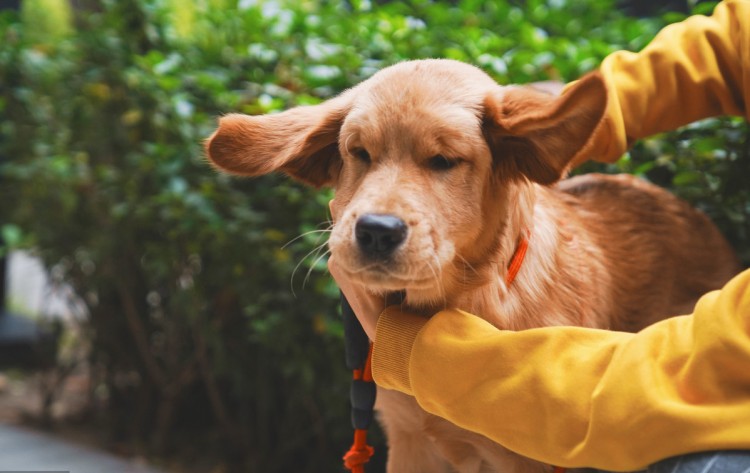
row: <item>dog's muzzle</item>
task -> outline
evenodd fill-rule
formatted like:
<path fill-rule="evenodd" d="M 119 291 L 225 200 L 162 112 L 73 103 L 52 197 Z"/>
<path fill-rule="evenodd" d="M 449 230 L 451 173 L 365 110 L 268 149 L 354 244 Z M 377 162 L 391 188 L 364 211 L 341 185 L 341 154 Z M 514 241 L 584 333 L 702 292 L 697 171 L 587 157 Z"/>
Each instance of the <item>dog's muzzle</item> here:
<path fill-rule="evenodd" d="M 396 216 L 385 214 L 365 214 L 358 218 L 355 227 L 355 235 L 358 247 L 366 257 L 376 260 L 383 260 L 389 258 L 405 240 L 408 232 L 408 228 L 405 222 Z"/>

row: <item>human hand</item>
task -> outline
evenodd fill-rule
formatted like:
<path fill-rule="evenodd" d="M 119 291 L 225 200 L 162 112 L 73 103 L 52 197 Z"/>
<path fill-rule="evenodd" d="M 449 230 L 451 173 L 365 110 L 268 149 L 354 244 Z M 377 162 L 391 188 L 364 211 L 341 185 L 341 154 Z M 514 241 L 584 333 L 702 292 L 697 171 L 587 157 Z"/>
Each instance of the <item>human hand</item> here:
<path fill-rule="evenodd" d="M 361 285 L 353 283 L 341 266 L 337 264 L 335 256 L 333 254 L 328 261 L 328 269 L 349 303 L 351 307 L 370 340 L 374 342 L 375 338 L 377 322 L 380 315 L 386 305 L 386 298 L 382 296 L 378 296 L 371 293 Z"/>

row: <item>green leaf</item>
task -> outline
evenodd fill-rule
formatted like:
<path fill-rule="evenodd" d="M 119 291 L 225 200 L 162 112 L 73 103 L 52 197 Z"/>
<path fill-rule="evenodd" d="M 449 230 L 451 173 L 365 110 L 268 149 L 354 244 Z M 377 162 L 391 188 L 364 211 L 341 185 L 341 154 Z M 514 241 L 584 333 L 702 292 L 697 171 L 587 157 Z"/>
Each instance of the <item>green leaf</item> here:
<path fill-rule="evenodd" d="M 15 248 L 20 247 L 23 239 L 23 233 L 20 227 L 16 225 L 10 224 L 4 224 L 0 229 L 0 234 L 2 238 L 4 245 L 10 248 Z"/>

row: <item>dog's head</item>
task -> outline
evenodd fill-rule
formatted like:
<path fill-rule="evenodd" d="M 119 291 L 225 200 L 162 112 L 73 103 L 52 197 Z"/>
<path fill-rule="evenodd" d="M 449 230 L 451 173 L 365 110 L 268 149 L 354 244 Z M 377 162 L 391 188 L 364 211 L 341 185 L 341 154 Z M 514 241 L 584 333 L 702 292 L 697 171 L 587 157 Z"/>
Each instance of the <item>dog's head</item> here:
<path fill-rule="evenodd" d="M 599 75 L 587 76 L 559 97 L 525 87 L 501 87 L 477 68 L 448 59 L 404 62 L 381 71 L 363 83 L 319 105 L 298 107 L 281 113 L 263 116 L 229 115 L 222 118 L 218 129 L 206 142 L 207 156 L 217 168 L 234 174 L 253 176 L 280 171 L 310 185 L 335 187 L 334 226 L 328 245 L 342 267 L 351 277 L 376 292 L 406 290 L 411 303 L 424 304 L 444 299 L 446 293 L 477 276 L 481 257 L 498 248 L 500 234 L 514 231 L 514 208 L 522 205 L 517 190 L 532 183 L 547 185 L 559 180 L 576 156 L 580 155 L 604 112 L 607 94 Z"/>

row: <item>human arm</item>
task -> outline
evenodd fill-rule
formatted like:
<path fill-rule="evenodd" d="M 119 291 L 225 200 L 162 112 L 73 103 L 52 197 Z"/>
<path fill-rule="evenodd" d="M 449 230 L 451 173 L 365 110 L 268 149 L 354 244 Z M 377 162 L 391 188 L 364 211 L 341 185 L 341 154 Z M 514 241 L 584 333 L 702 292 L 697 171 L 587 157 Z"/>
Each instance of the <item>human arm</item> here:
<path fill-rule="evenodd" d="M 730 0 L 718 4 L 712 16 L 694 16 L 665 28 L 639 53 L 620 51 L 606 57 L 600 68 L 608 88 L 608 101 L 605 116 L 588 144 L 575 159 L 576 164 L 590 158 L 611 162 L 619 158 L 636 140 L 656 133 L 674 129 L 700 119 L 722 115 L 750 116 L 750 0 Z"/>
<path fill-rule="evenodd" d="M 424 409 L 469 430 L 477 432 L 516 452 L 546 463 L 569 467 L 584 466 L 615 470 L 633 470 L 663 458 L 692 451 L 750 448 L 750 269 L 733 279 L 724 289 L 707 294 L 698 303 L 693 315 L 668 319 L 635 334 L 574 327 L 549 327 L 518 332 L 500 331 L 477 317 L 457 310 L 444 310 L 429 319 L 402 313 L 395 307 L 388 308 L 379 319 L 373 355 L 373 376 L 378 385 L 413 395 Z"/>

